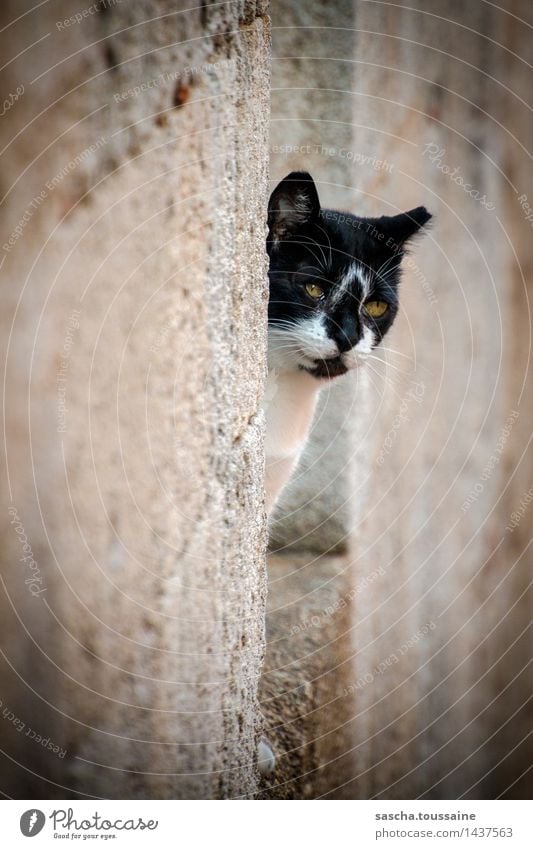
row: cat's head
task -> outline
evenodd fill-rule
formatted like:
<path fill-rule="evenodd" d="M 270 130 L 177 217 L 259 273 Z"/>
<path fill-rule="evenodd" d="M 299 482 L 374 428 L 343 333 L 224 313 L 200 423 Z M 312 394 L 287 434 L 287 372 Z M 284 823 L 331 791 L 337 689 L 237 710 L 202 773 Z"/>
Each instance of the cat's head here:
<path fill-rule="evenodd" d="M 291 172 L 274 190 L 269 201 L 267 250 L 270 258 L 269 343 L 269 366 L 280 370 L 301 369 L 320 379 L 336 377 L 357 366 L 383 338 L 391 326 L 398 311 L 398 290 L 401 262 L 408 242 L 432 217 L 423 206 L 398 215 L 367 218 L 321 208 L 313 178 L 307 172 Z"/>

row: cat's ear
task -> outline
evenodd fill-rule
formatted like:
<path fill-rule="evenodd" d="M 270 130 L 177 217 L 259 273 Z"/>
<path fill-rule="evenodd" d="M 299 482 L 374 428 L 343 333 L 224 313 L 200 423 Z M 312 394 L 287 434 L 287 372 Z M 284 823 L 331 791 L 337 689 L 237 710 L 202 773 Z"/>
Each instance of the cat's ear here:
<path fill-rule="evenodd" d="M 387 246 L 396 251 L 403 249 L 404 245 L 413 237 L 429 222 L 432 217 L 425 207 L 420 206 L 407 212 L 392 216 L 384 216 L 378 220 L 378 226 L 387 238 Z"/>
<path fill-rule="evenodd" d="M 310 174 L 306 172 L 292 172 L 283 179 L 274 190 L 271 195 L 268 208 L 268 222 L 269 230 L 268 241 L 276 243 L 296 233 L 312 221 L 317 218 L 320 212 L 320 203 L 315 184 Z"/>

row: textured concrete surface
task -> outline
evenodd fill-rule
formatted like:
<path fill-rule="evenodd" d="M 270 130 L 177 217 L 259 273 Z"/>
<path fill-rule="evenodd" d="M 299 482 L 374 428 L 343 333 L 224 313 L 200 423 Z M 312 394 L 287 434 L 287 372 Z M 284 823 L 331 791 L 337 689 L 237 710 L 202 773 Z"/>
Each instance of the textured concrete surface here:
<path fill-rule="evenodd" d="M 267 655 L 260 693 L 261 707 L 266 720 L 265 733 L 276 756 L 276 766 L 273 774 L 262 780 L 260 798 L 309 799 L 330 793 L 333 798 L 344 798 L 343 787 L 355 775 L 357 763 L 352 754 L 353 742 L 349 736 L 350 721 L 356 709 L 353 695 L 342 684 L 351 680 L 351 659 L 353 655 L 351 628 L 353 605 L 358 589 L 352 582 L 353 576 L 350 564 L 345 558 L 294 554 L 285 557 L 271 556 L 269 560 L 270 591 L 267 618 Z"/>
<path fill-rule="evenodd" d="M 255 757 L 260 721 L 255 694 L 263 654 L 265 593 L 262 422 L 257 413 L 264 379 L 266 283 L 265 230 L 269 56 L 269 26 L 262 3 L 238 2 L 184 12 L 188 4 L 152 1 L 106 5 L 105 10 L 58 28 L 73 12 L 68 2 L 49 3 L 8 28 L 2 35 L 5 54 L 12 57 L 42 36 L 43 40 L 3 72 L 6 92 L 23 82 L 26 91 L 2 121 L 3 163 L 2 194 L 7 193 L 0 243 L 5 244 L 37 194 L 44 192 L 15 241 L 3 253 L 2 323 L 7 367 L 7 473 L 2 520 L 3 593 L 2 598 L 2 703 L 23 722 L 55 741 L 66 754 L 53 753 L 19 732 L 11 720 L 0 723 L 3 792 L 14 796 L 227 797 L 253 792 L 257 785 Z M 38 566 L 43 593 L 32 595 L 23 581 L 36 568 L 19 562 L 22 532 Z M 22 8 L 11 2 L 2 8 L 2 24 L 8 24 Z"/>

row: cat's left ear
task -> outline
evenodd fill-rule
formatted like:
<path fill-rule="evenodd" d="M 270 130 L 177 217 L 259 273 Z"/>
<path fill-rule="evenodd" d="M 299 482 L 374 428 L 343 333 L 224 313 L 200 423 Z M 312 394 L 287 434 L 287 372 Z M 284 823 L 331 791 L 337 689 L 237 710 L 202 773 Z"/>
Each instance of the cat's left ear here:
<path fill-rule="evenodd" d="M 430 221 L 432 217 L 425 207 L 421 206 L 407 212 L 392 216 L 384 216 L 378 220 L 378 226 L 387 238 L 387 246 L 394 251 L 398 251 L 402 249 L 408 241 L 412 238 Z"/>
<path fill-rule="evenodd" d="M 268 222 L 269 230 L 268 241 L 277 243 L 296 233 L 317 218 L 320 212 L 320 203 L 314 180 L 308 172 L 292 172 L 283 179 L 274 190 L 271 195 L 268 208 Z"/>

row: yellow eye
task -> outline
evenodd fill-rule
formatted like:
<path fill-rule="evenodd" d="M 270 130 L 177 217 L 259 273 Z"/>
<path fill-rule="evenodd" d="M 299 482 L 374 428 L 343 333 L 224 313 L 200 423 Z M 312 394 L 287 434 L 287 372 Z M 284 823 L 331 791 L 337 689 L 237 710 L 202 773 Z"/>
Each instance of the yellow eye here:
<path fill-rule="evenodd" d="M 388 310 L 389 306 L 386 302 L 380 301 L 367 301 L 364 305 L 367 314 L 374 318 L 379 318 L 383 316 Z"/>
<path fill-rule="evenodd" d="M 308 283 L 305 287 L 307 294 L 312 298 L 316 300 L 320 299 L 324 294 L 324 290 L 318 285 L 314 283 Z"/>

